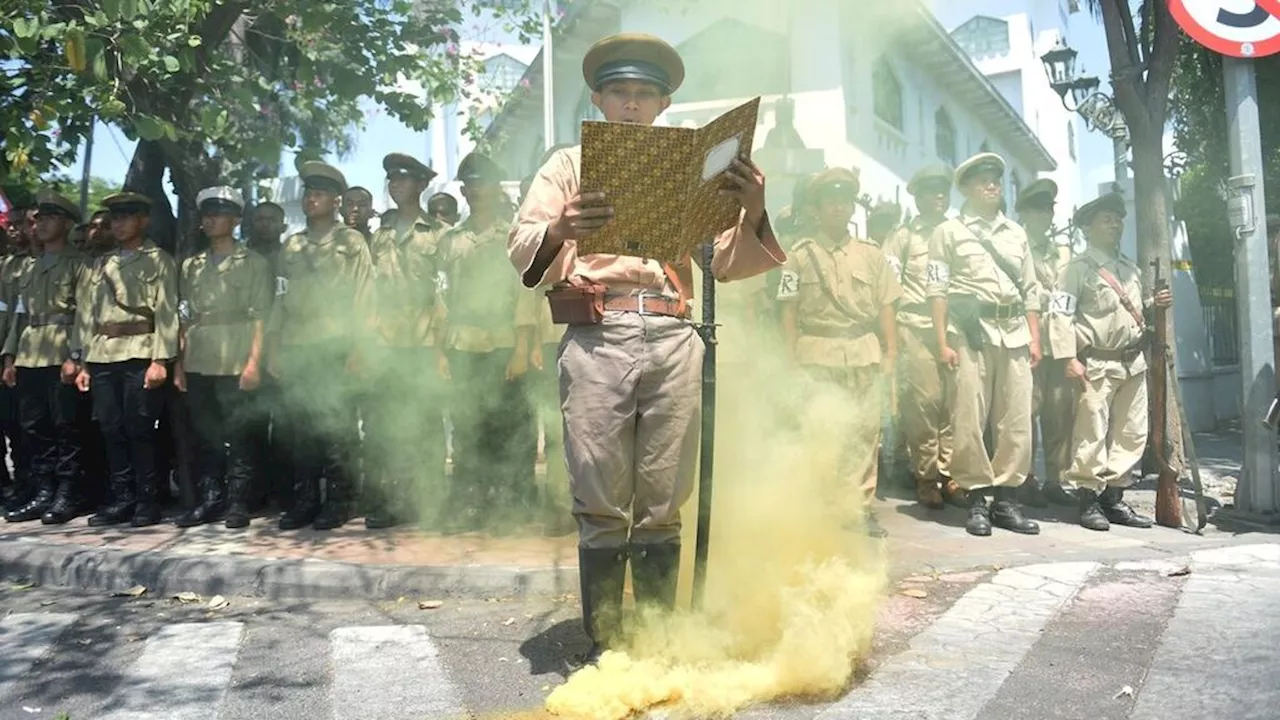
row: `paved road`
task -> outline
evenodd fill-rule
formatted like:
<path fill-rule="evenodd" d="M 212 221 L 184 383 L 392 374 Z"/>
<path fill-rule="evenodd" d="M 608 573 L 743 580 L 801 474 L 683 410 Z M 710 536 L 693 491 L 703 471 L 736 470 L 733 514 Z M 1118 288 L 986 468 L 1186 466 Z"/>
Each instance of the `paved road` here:
<path fill-rule="evenodd" d="M 540 707 L 547 691 L 563 681 L 564 657 L 582 649 L 574 600 L 448 602 L 435 609 L 419 609 L 417 598 L 382 605 L 352 602 L 279 604 L 235 597 L 223 610 L 167 598 L 90 596 L 5 582 L 0 593 L 0 720 L 52 719 L 65 712 L 72 720 L 242 720 L 265 717 L 353 720 L 496 718 Z M 925 599 L 896 594 L 887 601 L 874 655 L 858 685 L 834 703 L 756 707 L 738 714 L 745 719 L 968 720 L 1166 720 L 1170 718 L 1273 720 L 1280 715 L 1280 623 L 1272 621 L 1280 601 L 1280 544 L 1223 548 L 1195 553 L 1183 574 L 1181 562 L 1055 563 L 934 578 Z"/>

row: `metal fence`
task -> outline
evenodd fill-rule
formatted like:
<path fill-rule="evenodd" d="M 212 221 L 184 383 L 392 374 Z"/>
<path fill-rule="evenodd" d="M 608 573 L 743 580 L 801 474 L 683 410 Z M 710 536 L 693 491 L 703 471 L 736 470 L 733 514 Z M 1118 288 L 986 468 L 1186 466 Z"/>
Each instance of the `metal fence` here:
<path fill-rule="evenodd" d="M 1210 359 L 1214 367 L 1239 365 L 1239 329 L 1237 308 L 1233 288 L 1213 287 L 1201 287 L 1200 292 L 1203 316 L 1207 331 Z"/>

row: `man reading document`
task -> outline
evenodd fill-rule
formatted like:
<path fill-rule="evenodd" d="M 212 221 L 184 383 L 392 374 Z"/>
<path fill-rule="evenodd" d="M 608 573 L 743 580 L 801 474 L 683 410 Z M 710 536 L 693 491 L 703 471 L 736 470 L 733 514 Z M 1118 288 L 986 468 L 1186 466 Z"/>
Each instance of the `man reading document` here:
<path fill-rule="evenodd" d="M 613 220 L 614 211 L 604 193 L 580 193 L 581 146 L 557 151 L 536 174 L 509 237 L 509 256 L 527 287 L 548 287 L 553 316 L 568 325 L 558 357 L 567 465 L 579 532 L 581 596 L 585 627 L 593 643 L 588 663 L 618 640 L 625 569 L 630 558 L 636 602 L 673 608 L 680 555 L 680 509 L 692 493 L 699 436 L 700 370 L 705 346 L 688 319 L 693 279 L 689 258 L 676 266 L 638 257 L 600 254 L 578 255 L 576 244 Z M 587 51 L 583 64 L 584 78 L 607 121 L 650 125 L 668 107 L 685 74 L 682 59 L 669 44 L 651 35 L 626 33 L 604 38 Z M 715 237 L 712 273 L 721 282 L 751 277 L 781 265 L 786 259 L 771 229 L 764 207 L 765 178 L 745 155 L 722 173 L 723 194 L 735 198 L 742 208 L 737 225 Z"/>

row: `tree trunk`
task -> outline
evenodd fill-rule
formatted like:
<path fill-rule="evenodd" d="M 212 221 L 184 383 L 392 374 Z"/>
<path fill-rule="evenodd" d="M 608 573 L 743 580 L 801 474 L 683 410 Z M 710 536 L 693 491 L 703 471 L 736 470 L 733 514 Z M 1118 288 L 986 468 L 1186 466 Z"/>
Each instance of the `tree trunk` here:
<path fill-rule="evenodd" d="M 166 164 L 163 150 L 157 142 L 149 141 L 139 141 L 125 178 L 124 189 L 146 195 L 153 201 L 150 227 L 148 233 L 153 242 L 172 253 L 174 249 L 174 242 L 176 223 L 174 214 L 164 191 L 163 180 L 166 168 Z"/>

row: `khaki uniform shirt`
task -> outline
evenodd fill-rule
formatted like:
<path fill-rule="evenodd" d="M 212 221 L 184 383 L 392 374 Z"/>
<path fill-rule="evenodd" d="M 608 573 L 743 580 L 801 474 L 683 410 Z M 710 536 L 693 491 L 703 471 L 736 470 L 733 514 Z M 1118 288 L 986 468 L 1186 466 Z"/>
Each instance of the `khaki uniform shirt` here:
<path fill-rule="evenodd" d="M 527 291 L 511 276 L 505 241 L 509 226 L 499 222 L 485 229 L 478 229 L 469 219 L 445 232 L 440 241 L 444 273 L 443 286 L 443 301 L 447 330 L 445 348 L 452 350 L 481 353 L 515 348 L 517 327 L 536 327 L 538 319 L 527 299 L 521 303 L 521 298 Z"/>
<path fill-rule="evenodd" d="M 83 318 L 76 311 L 90 284 L 90 270 L 87 258 L 71 247 L 61 253 L 46 255 L 23 264 L 25 271 L 16 280 L 17 291 L 14 302 L 25 310 L 27 322 L 22 324 L 10 323 L 4 346 L 4 354 L 14 356 L 16 367 L 35 368 L 59 366 L 75 351 L 83 351 L 88 328 L 79 324 Z"/>
<path fill-rule="evenodd" d="M 579 191 L 581 146 L 561 150 L 554 154 L 537 173 L 520 208 L 516 223 L 511 227 L 507 243 L 508 258 L 522 278 L 531 267 L 549 226 Z M 673 294 L 660 262 L 637 257 L 600 254 L 580 256 L 573 241 L 566 241 L 545 272 L 531 286 L 553 285 L 574 276 L 608 287 L 611 293 L 620 294 L 642 291 Z M 720 281 L 738 280 L 765 272 L 786 262 L 786 255 L 778 245 L 766 216 L 757 232 L 740 221 L 737 226 L 722 233 L 715 239 L 712 273 Z M 692 275 L 685 278 L 686 288 L 692 288 Z"/>
<path fill-rule="evenodd" d="M 217 263 L 209 249 L 183 261 L 180 280 L 180 317 L 186 332 L 186 344 L 183 354 L 183 367 L 187 373 L 217 376 L 237 376 L 242 373 L 251 350 L 255 323 L 266 322 L 270 315 L 274 286 L 272 273 L 268 259 L 240 245 Z"/>
<path fill-rule="evenodd" d="M 137 250 L 126 254 L 117 248 L 100 257 L 93 265 L 86 301 L 80 304 L 78 311 L 87 314 L 81 321 L 91 339 L 86 342 L 85 361 L 91 363 L 114 363 L 138 359 L 166 361 L 177 357 L 179 324 L 177 313 L 177 268 L 170 254 L 148 240 Z M 154 331 L 147 334 L 110 338 L 98 332 L 98 326 L 107 323 L 133 323 L 154 320 Z"/>
<path fill-rule="evenodd" d="M 283 346 L 302 346 L 339 341 L 359 342 L 373 318 L 371 255 L 363 235 L 338 223 L 324 233 L 305 231 L 290 236 L 283 245 L 277 262 L 276 297 L 271 310 L 267 333 Z"/>
<path fill-rule="evenodd" d="M 1054 335 L 1063 339 L 1054 346 L 1054 357 L 1060 359 L 1074 358 L 1087 348 L 1111 351 L 1123 351 L 1137 348 L 1145 336 L 1145 321 L 1140 325 L 1122 303 L 1119 296 L 1096 270 L 1100 265 L 1113 275 L 1136 310 L 1141 313 L 1145 304 L 1139 268 L 1127 258 L 1111 255 L 1095 247 L 1091 247 L 1067 265 L 1060 288 L 1051 300 L 1053 310 L 1049 321 L 1062 326 Z M 1139 352 L 1127 364 L 1119 360 L 1101 361 L 1090 358 L 1087 364 L 1091 378 L 1097 373 L 1124 379 L 1147 369 L 1144 353 Z"/>
<path fill-rule="evenodd" d="M 804 239 L 794 246 L 778 292 L 778 301 L 797 303 L 797 360 L 802 364 L 832 367 L 860 367 L 878 364 L 881 359 L 881 347 L 878 335 L 880 310 L 897 302 L 902 294 L 902 288 L 879 246 L 850 240 L 836 247 L 826 247 L 815 239 Z"/>
<path fill-rule="evenodd" d="M 1041 318 L 1047 318 L 1050 311 L 1050 302 L 1053 294 L 1059 290 L 1063 272 L 1071 258 L 1069 250 L 1057 245 L 1048 238 L 1036 238 L 1029 241 L 1037 278 L 1042 288 Z M 1056 333 L 1060 332 L 1062 323 L 1048 323 L 1047 328 L 1042 329 L 1041 335 L 1042 347 L 1044 357 L 1053 357 L 1053 348 Z"/>
<path fill-rule="evenodd" d="M 0 260 L 0 330 L 6 337 L 14 325 L 18 325 L 19 319 L 25 321 L 25 307 L 19 307 L 17 293 L 18 281 L 25 271 L 35 261 L 30 255 L 23 253 L 3 256 Z"/>
<path fill-rule="evenodd" d="M 898 228 L 885 243 L 885 254 L 898 276 L 903 293 L 897 318 L 898 325 L 918 330 L 931 330 L 933 326 L 929 299 L 927 295 L 927 282 L 931 236 L 937 226 L 917 216 L 908 223 Z"/>
<path fill-rule="evenodd" d="M 990 223 L 966 209 L 962 208 L 959 216 L 939 224 L 931 236 L 926 295 L 931 298 L 946 298 L 949 294 L 970 296 L 982 304 L 1009 306 L 1022 305 L 1026 312 L 1040 312 L 1042 293 L 1025 233 L 1021 227 L 1001 213 Z M 980 323 L 987 344 L 1013 349 L 1030 345 L 1030 332 L 1023 312 L 1003 319 L 981 318 Z M 979 241 L 980 236 L 987 237 L 1000 255 L 1020 270 L 1021 291 L 995 261 Z M 959 334 L 954 324 L 949 322 L 948 332 Z"/>
<path fill-rule="evenodd" d="M 437 320 L 437 290 L 441 281 L 437 252 L 439 239 L 443 229 L 440 224 L 425 217 L 418 217 L 408 231 L 402 234 L 397 225 L 395 211 L 384 214 L 382 227 L 374 233 L 371 242 L 371 257 L 375 279 L 374 288 L 377 299 L 378 317 L 377 325 L 380 344 L 390 347 L 405 348 L 432 347 L 436 342 L 433 325 Z"/>

